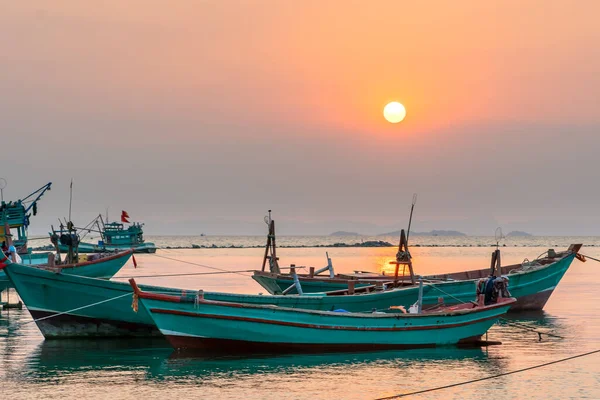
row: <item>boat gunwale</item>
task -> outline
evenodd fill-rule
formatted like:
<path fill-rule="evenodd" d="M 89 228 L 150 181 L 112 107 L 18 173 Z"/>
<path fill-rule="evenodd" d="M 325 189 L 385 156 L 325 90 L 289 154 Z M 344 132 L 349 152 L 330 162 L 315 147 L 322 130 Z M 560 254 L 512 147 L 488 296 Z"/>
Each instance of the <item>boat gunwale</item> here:
<path fill-rule="evenodd" d="M 429 330 L 455 328 L 474 324 L 497 318 L 504 313 L 496 314 L 485 317 L 459 322 L 434 325 L 420 325 L 416 326 L 392 327 L 345 326 L 335 325 L 325 325 L 304 323 L 276 320 L 228 315 L 197 313 L 187 311 L 156 308 L 149 308 L 150 313 L 175 315 L 199 318 L 207 318 L 266 324 L 287 326 L 310 329 L 333 330 L 360 331 L 402 331 Z M 508 301 L 494 305 L 494 307 L 486 306 L 485 310 L 489 310 L 501 307 L 508 307 L 517 300 L 512 301 Z M 399 314 L 400 315 L 421 316 L 423 315 L 436 316 L 439 314 Z M 376 316 L 398 319 L 395 315 L 389 314 L 385 316 L 379 315 Z M 363 314 L 361 318 L 374 315 L 371 314 Z M 454 316 L 449 314 L 445 314 L 442 316 Z M 361 314 L 363 313 L 351 313 L 354 314 Z M 334 313 L 338 315 L 342 313 Z"/>
<path fill-rule="evenodd" d="M 101 262 L 111 261 L 127 256 L 125 255 L 133 254 L 133 249 L 126 249 L 128 250 L 119 251 L 112 255 L 100 258 L 96 260 L 88 261 L 83 262 L 79 263 L 60 265 L 50 266 L 46 264 L 27 265 L 19 263 L 14 263 L 10 260 L 10 264 L 14 264 L 21 265 L 26 267 L 33 268 L 50 272 L 60 272 L 64 269 L 71 269 L 83 267 L 100 263 Z M 9 264 L 3 264 L 4 260 L 0 260 L 0 270 L 2 270 Z"/>

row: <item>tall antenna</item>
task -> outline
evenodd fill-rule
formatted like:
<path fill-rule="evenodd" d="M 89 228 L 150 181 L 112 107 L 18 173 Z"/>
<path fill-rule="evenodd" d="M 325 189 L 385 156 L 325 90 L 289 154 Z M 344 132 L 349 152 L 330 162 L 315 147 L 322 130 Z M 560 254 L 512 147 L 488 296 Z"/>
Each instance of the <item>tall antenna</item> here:
<path fill-rule="evenodd" d="M 501 227 L 497 227 L 495 231 L 495 235 L 496 245 L 497 249 L 499 249 L 499 243 L 504 237 Z"/>
<path fill-rule="evenodd" d="M 1 201 L 4 201 L 3 196 L 3 189 L 7 186 L 7 182 L 4 178 L 0 178 L 0 191 Z"/>
<path fill-rule="evenodd" d="M 71 179 L 70 188 L 70 195 L 69 212 L 69 221 L 71 221 L 71 217 L 72 199 L 73 179 Z"/>
<path fill-rule="evenodd" d="M 414 192 L 412 202 L 410 215 L 409 220 L 408 228 L 406 238 L 406 242 L 408 245 L 408 240 L 409 238 L 411 225 L 414 208 L 417 200 L 417 194 L 415 193 Z"/>

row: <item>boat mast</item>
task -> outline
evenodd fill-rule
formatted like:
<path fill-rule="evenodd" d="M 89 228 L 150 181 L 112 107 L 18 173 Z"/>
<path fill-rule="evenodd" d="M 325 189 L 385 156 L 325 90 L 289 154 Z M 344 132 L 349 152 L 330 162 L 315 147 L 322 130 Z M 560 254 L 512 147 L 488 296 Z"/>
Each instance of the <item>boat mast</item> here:
<path fill-rule="evenodd" d="M 265 254 L 263 258 L 262 267 L 263 273 L 268 259 L 269 262 L 270 272 L 278 274 L 280 273 L 278 262 L 278 258 L 276 254 L 275 223 L 271 216 L 271 210 L 268 210 L 268 216 L 265 216 L 264 221 L 268 225 L 269 229 L 267 238 L 267 242 L 265 248 Z"/>
<path fill-rule="evenodd" d="M 408 234 L 405 233 L 404 229 L 401 230 L 400 235 L 398 250 L 396 257 L 396 260 L 389 263 L 395 265 L 395 277 L 394 282 L 397 286 L 398 282 L 399 272 L 399 266 L 403 264 L 403 271 L 402 278 L 404 279 L 406 267 L 408 267 L 412 284 L 415 284 L 415 277 L 413 268 L 412 263 L 412 258 L 408 249 L 408 236 L 410 232 L 410 228 L 411 226 L 413 213 L 417 198 L 416 192 L 413 197 L 410 214 L 408 228 Z"/>

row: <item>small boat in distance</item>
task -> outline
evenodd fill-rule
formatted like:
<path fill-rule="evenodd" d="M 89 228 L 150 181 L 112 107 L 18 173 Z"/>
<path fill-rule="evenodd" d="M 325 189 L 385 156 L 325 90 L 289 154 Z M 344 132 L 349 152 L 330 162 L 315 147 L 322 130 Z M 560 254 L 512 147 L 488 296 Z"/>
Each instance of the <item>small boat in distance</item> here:
<path fill-rule="evenodd" d="M 480 343 L 481 338 L 500 316 L 506 313 L 516 299 L 499 297 L 494 304 L 485 305 L 473 302 L 452 306 L 439 306 L 422 312 L 420 304 L 417 313 L 407 313 L 403 309 L 395 307 L 368 313 L 355 313 L 344 310 L 320 311 L 264 305 L 207 300 L 201 290 L 194 297 L 141 291 L 133 279 L 129 279 L 135 293 L 132 306 L 134 310 L 142 308 L 149 314 L 160 331 L 176 349 L 187 349 L 213 353 L 240 354 L 313 352 L 314 353 L 417 348 Z"/>
<path fill-rule="evenodd" d="M 133 249 L 134 253 L 155 253 L 157 249 L 154 243 L 147 242 L 144 240 L 142 228 L 144 224 L 135 222 L 129 223 L 129 216 L 126 211 L 122 211 L 121 218 L 121 222 L 105 222 L 101 214 L 87 226 L 96 225 L 101 238 L 96 244 L 83 242 L 79 242 L 78 249 L 79 253 L 97 253 L 128 249 Z M 61 251 L 66 251 L 67 246 L 60 244 L 59 247 Z M 130 224 L 127 228 L 123 227 L 125 223 Z"/>

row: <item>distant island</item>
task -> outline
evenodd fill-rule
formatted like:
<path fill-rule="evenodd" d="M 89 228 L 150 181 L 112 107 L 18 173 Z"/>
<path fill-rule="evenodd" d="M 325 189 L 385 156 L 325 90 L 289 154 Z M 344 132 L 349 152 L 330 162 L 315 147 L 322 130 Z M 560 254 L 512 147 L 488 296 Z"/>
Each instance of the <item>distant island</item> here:
<path fill-rule="evenodd" d="M 409 234 L 416 236 L 457 236 L 466 237 L 466 234 L 458 231 L 448 230 L 433 230 L 429 232 L 412 232 Z M 397 230 L 399 231 L 390 232 L 378 235 L 379 236 L 399 236 L 401 231 Z"/>
<path fill-rule="evenodd" d="M 505 236 L 507 237 L 529 237 L 533 236 L 532 234 L 522 231 L 512 231 Z"/>
<path fill-rule="evenodd" d="M 328 236 L 360 236 L 360 234 L 355 232 L 339 231 L 337 231 L 332 233 Z"/>

